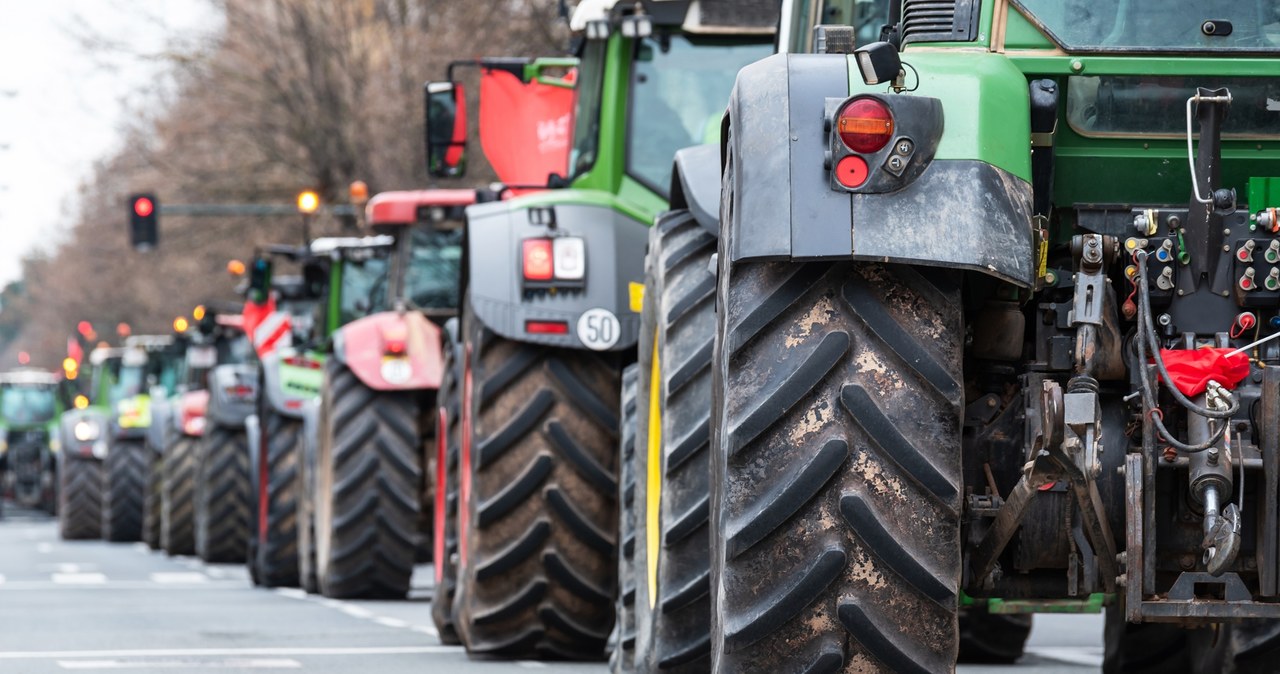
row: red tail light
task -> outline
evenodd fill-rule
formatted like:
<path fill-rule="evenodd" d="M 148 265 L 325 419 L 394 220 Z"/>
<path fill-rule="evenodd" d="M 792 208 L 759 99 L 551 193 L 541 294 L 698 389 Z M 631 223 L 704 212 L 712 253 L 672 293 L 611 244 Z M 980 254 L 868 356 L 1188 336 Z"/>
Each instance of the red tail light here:
<path fill-rule="evenodd" d="M 523 274 L 525 279 L 531 281 L 552 281 L 554 273 L 552 243 L 550 239 L 525 239 L 522 244 L 523 258 Z"/>
<path fill-rule="evenodd" d="M 385 354 L 398 356 L 406 353 L 407 349 L 407 329 L 403 324 L 384 327 L 382 334 Z"/>
<path fill-rule="evenodd" d="M 837 121 L 837 130 L 841 140 L 851 151 L 862 153 L 874 153 L 886 146 L 892 138 L 894 129 L 893 117 L 887 106 L 878 100 L 871 98 L 860 98 L 852 101 L 840 112 Z"/>
<path fill-rule="evenodd" d="M 526 321 L 525 327 L 527 334 L 568 334 L 568 323 L 561 321 Z"/>

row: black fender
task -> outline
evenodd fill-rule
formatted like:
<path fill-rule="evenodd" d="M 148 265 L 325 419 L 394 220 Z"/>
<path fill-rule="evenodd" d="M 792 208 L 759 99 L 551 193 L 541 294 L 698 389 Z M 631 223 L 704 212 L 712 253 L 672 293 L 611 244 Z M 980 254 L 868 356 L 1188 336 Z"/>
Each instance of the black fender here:
<path fill-rule="evenodd" d="M 258 386 L 258 377 L 257 368 L 252 365 L 219 365 L 211 370 L 209 376 L 209 401 L 206 416 L 207 423 L 230 428 L 243 428 L 245 420 L 250 414 L 254 413 Z M 236 395 L 231 392 L 237 390 L 247 390 L 246 395 Z"/>
<path fill-rule="evenodd" d="M 554 203 L 544 194 L 467 207 L 466 268 L 469 298 L 478 321 L 506 339 L 552 346 L 581 349 L 591 348 L 578 336 L 579 324 L 589 310 L 602 309 L 616 316 L 620 329 L 617 341 L 603 351 L 622 351 L 634 348 L 638 338 L 639 314 L 631 310 L 630 283 L 643 283 L 643 258 L 648 235 L 646 224 L 606 205 L 611 198 L 577 198 L 572 193 Z M 525 292 L 522 274 L 522 240 L 547 236 L 576 236 L 584 238 L 586 251 L 585 281 L 581 289 Z M 526 321 L 563 321 L 568 323 L 568 334 L 532 334 L 526 331 Z"/>
<path fill-rule="evenodd" d="M 849 259 L 929 265 L 973 270 L 1028 288 L 1035 280 L 1031 184 L 995 166 L 978 160 L 934 158 L 899 189 L 877 193 L 858 193 L 834 189 L 827 164 L 831 138 L 826 128 L 829 106 L 850 96 L 849 59 L 842 55 L 775 54 L 740 71 L 731 97 L 722 138 L 722 170 L 728 170 L 720 221 L 731 233 L 728 253 L 733 261 L 753 259 L 790 260 Z"/>
<path fill-rule="evenodd" d="M 701 227 L 714 236 L 719 237 L 719 213 L 721 198 L 721 178 L 720 147 L 712 143 L 679 150 L 675 155 L 670 204 L 671 209 L 687 209 Z"/>

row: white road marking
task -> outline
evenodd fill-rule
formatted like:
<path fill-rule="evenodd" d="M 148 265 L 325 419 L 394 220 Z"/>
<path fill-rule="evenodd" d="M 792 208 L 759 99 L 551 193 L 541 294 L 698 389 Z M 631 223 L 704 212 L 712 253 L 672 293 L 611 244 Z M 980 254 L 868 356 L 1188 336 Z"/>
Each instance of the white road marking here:
<path fill-rule="evenodd" d="M 61 590 L 80 591 L 91 590 L 132 591 L 136 590 L 157 591 L 157 584 L 149 580 L 143 581 L 117 581 L 83 584 L 53 581 L 15 581 L 11 580 L 0 586 L 0 593 L 18 591 L 48 591 Z M 223 591 L 227 588 L 244 589 L 244 584 L 236 579 L 226 581 L 212 581 L 198 584 L 165 586 L 164 591 L 204 591 L 208 590 Z M 91 576 L 100 576 L 103 574 L 79 574 Z"/>
<path fill-rule="evenodd" d="M 439 636 L 438 630 L 433 626 L 428 625 L 426 626 L 414 626 L 410 628 L 412 631 L 429 635 L 438 638 Z"/>
<path fill-rule="evenodd" d="M 2 574 L 0 574 L 0 585 L 4 584 L 5 582 L 5 576 Z"/>
<path fill-rule="evenodd" d="M 1025 649 L 1027 653 L 1058 662 L 1096 667 L 1100 667 L 1103 662 L 1102 648 L 1090 647 L 1038 647 Z"/>
<path fill-rule="evenodd" d="M 157 572 L 149 574 L 151 581 L 158 584 L 198 584 L 211 582 L 209 577 L 204 574 L 196 572 Z"/>
<path fill-rule="evenodd" d="M 44 554 L 50 554 L 53 550 L 53 545 L 47 542 L 37 543 L 36 549 L 37 553 Z"/>
<path fill-rule="evenodd" d="M 534 669 L 545 669 L 548 667 L 545 663 L 537 661 L 517 661 L 516 664 L 521 667 L 525 668 Z"/>
<path fill-rule="evenodd" d="M 302 589 L 296 588 L 279 587 L 272 590 L 277 594 L 281 596 L 293 599 L 305 599 L 308 597 L 308 593 Z"/>
<path fill-rule="evenodd" d="M 57 660 L 58 667 L 69 670 L 115 670 L 158 669 L 168 671 L 179 669 L 301 669 L 302 663 L 296 660 L 284 658 L 271 659 L 259 658 L 257 659 L 228 659 L 217 661 L 198 662 L 187 660 L 168 660 L 150 661 L 128 660 Z"/>
<path fill-rule="evenodd" d="M 82 571 L 81 565 L 76 563 L 61 563 L 54 565 L 58 573 L 69 574 L 76 574 Z"/>
<path fill-rule="evenodd" d="M 101 585 L 106 584 L 107 580 L 106 574 L 98 573 L 55 573 L 50 577 L 53 583 L 61 585 Z"/>
<path fill-rule="evenodd" d="M 354 605 L 342 605 L 339 610 L 347 615 L 358 618 L 365 619 L 371 618 L 375 615 L 371 611 Z"/>
<path fill-rule="evenodd" d="M 146 554 L 151 552 L 151 547 L 147 543 L 139 542 L 135 542 L 132 547 L 135 551 L 141 553 Z"/>
<path fill-rule="evenodd" d="M 215 567 L 209 567 L 204 570 L 206 574 L 214 578 L 222 579 L 226 577 L 227 573 L 223 569 Z"/>
<path fill-rule="evenodd" d="M 375 617 L 374 622 L 380 625 L 393 628 L 407 628 L 411 625 L 406 621 L 400 619 L 388 617 Z"/>
<path fill-rule="evenodd" d="M 74 659 L 151 658 L 218 657 L 274 657 L 307 656 L 404 655 L 454 653 L 463 650 L 461 646 L 395 646 L 389 647 L 338 647 L 214 648 L 174 649 L 141 649 L 62 651 L 0 651 L 0 660 L 43 660 L 47 659 L 64 660 Z"/>

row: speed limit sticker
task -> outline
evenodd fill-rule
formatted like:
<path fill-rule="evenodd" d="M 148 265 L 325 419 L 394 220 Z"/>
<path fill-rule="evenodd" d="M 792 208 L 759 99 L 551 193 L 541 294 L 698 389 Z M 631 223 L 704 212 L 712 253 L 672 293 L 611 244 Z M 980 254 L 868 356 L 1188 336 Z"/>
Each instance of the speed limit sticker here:
<path fill-rule="evenodd" d="M 593 350 L 601 351 L 609 349 L 617 343 L 621 336 L 621 327 L 618 318 L 611 312 L 602 308 L 595 308 L 587 311 L 581 315 L 577 324 L 577 333 L 578 337 L 584 345 Z"/>

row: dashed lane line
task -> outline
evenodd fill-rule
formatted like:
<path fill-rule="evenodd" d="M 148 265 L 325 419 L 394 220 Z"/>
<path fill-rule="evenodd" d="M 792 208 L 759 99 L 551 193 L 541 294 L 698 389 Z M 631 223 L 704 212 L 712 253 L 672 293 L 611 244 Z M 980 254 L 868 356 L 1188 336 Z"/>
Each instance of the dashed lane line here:
<path fill-rule="evenodd" d="M 105 574 L 98 573 L 65 572 L 63 573 L 53 573 L 51 579 L 54 584 L 63 585 L 102 585 L 107 583 L 107 578 Z"/>
<path fill-rule="evenodd" d="M 155 572 L 150 574 L 150 580 L 155 583 L 164 585 L 183 584 L 204 584 L 210 582 L 210 578 L 204 574 L 196 572 Z"/>
<path fill-rule="evenodd" d="M 395 629 L 404 629 L 438 638 L 439 634 L 437 629 L 432 625 L 417 625 L 402 619 L 379 615 L 365 608 L 340 600 L 309 594 L 302 590 L 295 588 L 274 588 L 273 592 L 280 596 L 301 601 L 305 601 L 333 609 L 358 619 L 371 621 L 379 625 Z M 443 648 L 459 649 L 459 646 L 448 646 Z"/>

